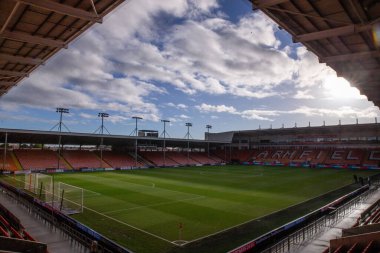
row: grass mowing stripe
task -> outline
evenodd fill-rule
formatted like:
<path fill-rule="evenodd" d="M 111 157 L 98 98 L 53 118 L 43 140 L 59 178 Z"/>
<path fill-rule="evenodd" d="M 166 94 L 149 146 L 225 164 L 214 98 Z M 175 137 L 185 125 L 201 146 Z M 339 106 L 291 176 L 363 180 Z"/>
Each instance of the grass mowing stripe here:
<path fill-rule="evenodd" d="M 90 211 L 102 216 L 106 217 L 108 219 L 112 220 L 116 222 L 132 228 L 144 233 L 150 235 L 154 237 L 172 244 L 175 244 L 169 240 L 166 239 L 162 237 L 149 232 L 136 227 L 126 223 L 117 219 L 102 213 L 98 212 L 97 211 L 90 208 L 84 206 L 84 210 L 85 209 L 91 210 Z"/>
<path fill-rule="evenodd" d="M 372 172 L 328 169 L 318 169 L 248 166 L 230 166 L 218 167 L 166 168 L 117 172 L 77 174 L 62 175 L 62 181 L 101 193 L 100 198 L 92 198 L 89 208 L 99 213 L 112 214 L 107 216 L 157 236 L 172 242 L 178 237 L 178 222 L 185 222 L 184 233 L 181 239 L 193 242 L 209 236 L 246 223 L 304 201 L 330 191 L 337 187 L 342 186 L 352 181 L 352 173 L 361 176 L 370 175 Z M 137 252 L 166 252 L 170 251 L 165 245 L 154 247 L 160 243 L 152 239 L 149 247 L 148 238 L 141 240 L 129 232 L 125 235 L 133 240 L 125 240 L 122 228 L 119 233 L 113 236 L 118 242 Z M 109 219 L 92 221 L 90 216 L 75 215 L 73 217 L 99 229 L 107 235 L 107 230 L 111 230 L 112 223 Z M 178 201 L 183 199 L 192 198 L 198 196 L 206 196 L 195 201 Z M 272 228 L 279 227 L 282 223 L 275 223 Z M 113 211 L 129 209 L 119 213 Z M 264 232 L 267 228 L 258 229 Z"/>
<path fill-rule="evenodd" d="M 159 206 L 164 205 L 171 204 L 175 203 L 188 201 L 193 200 L 202 199 L 200 198 L 205 198 L 205 196 L 200 196 L 196 197 L 190 198 L 178 200 L 173 201 L 163 202 L 156 204 L 139 206 L 130 208 L 122 209 L 106 212 L 103 213 L 106 214 L 121 212 L 125 211 L 138 209 L 143 208 Z"/>

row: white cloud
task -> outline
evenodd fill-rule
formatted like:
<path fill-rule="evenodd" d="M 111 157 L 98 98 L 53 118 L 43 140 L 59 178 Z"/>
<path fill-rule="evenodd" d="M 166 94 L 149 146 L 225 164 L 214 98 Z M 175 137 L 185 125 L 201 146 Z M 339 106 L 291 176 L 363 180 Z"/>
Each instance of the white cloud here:
<path fill-rule="evenodd" d="M 72 108 L 110 112 L 110 121 L 117 122 L 128 119 L 132 115 L 140 115 L 146 120 L 159 121 L 162 113 L 154 102 L 155 95 L 169 95 L 170 89 L 175 89 L 190 95 L 201 93 L 210 96 L 229 95 L 248 98 L 264 98 L 280 96 L 289 96 L 296 99 L 316 99 L 318 87 L 328 91 L 324 82 L 326 77 L 335 73 L 324 64 L 319 64 L 317 57 L 302 47 L 280 50 L 281 42 L 274 36 L 278 28 L 270 19 L 260 12 L 252 13 L 243 17 L 236 23 L 229 21 L 220 12 L 218 0 L 190 0 L 160 1 L 140 0 L 129 2 L 107 17 L 103 24 L 86 33 L 66 50 L 62 51 L 17 87 L 13 88 L 0 102 L 0 107 L 15 110 L 21 106 L 49 109 L 60 106 Z M 330 110 L 302 107 L 289 112 L 272 110 L 248 110 L 238 111 L 234 106 L 201 104 L 195 108 L 204 113 L 228 113 L 248 119 L 267 120 L 271 121 L 277 116 L 289 113 L 320 116 L 325 115 L 362 115 L 359 109 L 351 107 Z M 188 105 L 181 103 L 160 103 L 169 106 L 188 111 Z M 189 115 L 181 114 L 177 120 L 189 119 Z M 372 115 L 376 112 L 369 108 L 365 113 Z M 289 57 L 296 51 L 297 60 Z M 90 115 L 82 114 L 82 118 L 90 118 Z M 290 83 L 294 86 L 284 92 Z"/>
<path fill-rule="evenodd" d="M 178 116 L 179 118 L 184 119 L 189 119 L 190 117 L 184 114 L 182 114 Z"/>
<path fill-rule="evenodd" d="M 378 110 L 374 107 L 369 107 L 362 109 L 349 106 L 344 106 L 337 108 L 332 109 L 328 108 L 313 108 L 305 106 L 303 106 L 293 110 L 285 113 L 292 114 L 302 114 L 308 116 L 330 117 L 349 118 L 373 118 L 378 116 Z"/>
<path fill-rule="evenodd" d="M 311 91 L 309 90 L 297 90 L 295 95 L 294 96 L 295 99 L 314 99 L 315 97 L 309 93 Z"/>
<path fill-rule="evenodd" d="M 186 109 L 189 107 L 187 105 L 183 104 L 178 104 L 177 107 L 182 109 Z"/>
<path fill-rule="evenodd" d="M 276 116 L 279 114 L 278 113 L 274 111 L 264 110 L 245 110 L 240 112 L 236 110 L 236 108 L 232 106 L 220 105 L 211 105 L 203 103 L 199 106 L 195 106 L 200 112 L 205 113 L 217 112 L 218 113 L 227 113 L 235 115 L 239 115 L 243 118 L 249 119 L 268 120 L 272 120 L 269 118 L 264 116 Z"/>
<path fill-rule="evenodd" d="M 308 117 L 327 117 L 350 118 L 373 118 L 378 116 L 378 112 L 377 108 L 371 106 L 363 109 L 349 106 L 344 106 L 337 108 L 332 109 L 328 108 L 315 108 L 304 106 L 302 106 L 292 110 L 266 110 L 262 109 L 257 110 L 255 109 L 238 111 L 235 107 L 231 106 L 221 105 L 211 105 L 203 103 L 199 106 L 196 106 L 196 109 L 203 113 L 226 113 L 239 116 L 246 119 L 254 120 L 273 121 L 277 116 L 284 115 L 293 115 L 300 114 L 304 115 Z"/>
<path fill-rule="evenodd" d="M 175 104 L 171 102 L 165 104 L 168 105 L 166 106 L 173 107 L 181 109 L 186 109 L 189 107 L 186 105 L 181 103 L 177 104 Z"/>

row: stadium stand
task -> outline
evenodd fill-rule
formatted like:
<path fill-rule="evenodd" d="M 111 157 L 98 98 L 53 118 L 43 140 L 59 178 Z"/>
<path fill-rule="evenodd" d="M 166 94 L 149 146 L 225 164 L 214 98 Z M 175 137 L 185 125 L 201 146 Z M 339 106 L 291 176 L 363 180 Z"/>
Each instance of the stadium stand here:
<path fill-rule="evenodd" d="M 268 147 L 251 150 L 234 150 L 232 156 L 232 162 L 234 159 L 243 163 L 246 162 L 258 162 L 274 164 L 275 163 L 280 163 L 287 165 L 290 163 L 302 163 L 332 165 L 357 165 L 378 166 L 380 159 L 380 151 L 375 150 L 357 149 L 345 149 L 333 148 L 324 149 L 320 148 L 316 149 L 309 148 L 301 149 L 297 147 L 278 148 Z"/>
<path fill-rule="evenodd" d="M 181 165 L 194 165 L 199 164 L 199 162 L 191 158 L 191 152 L 187 153 L 181 152 L 167 152 L 167 156 L 171 159 L 177 163 Z"/>
<path fill-rule="evenodd" d="M 14 150 L 14 153 L 21 165 L 24 170 L 46 169 L 53 168 L 58 168 L 58 154 L 52 150 L 47 150 L 21 149 L 19 150 Z M 59 168 L 64 169 L 68 169 L 68 167 L 64 160 L 61 158 L 59 159 L 60 165 L 59 163 Z"/>
<path fill-rule="evenodd" d="M 65 159 L 74 169 L 87 168 L 89 168 L 112 167 L 104 161 L 101 160 L 94 152 L 83 150 L 64 150 L 63 152 L 62 150 L 62 155 Z"/>
<path fill-rule="evenodd" d="M 378 166 L 380 162 L 380 151 L 378 150 L 367 150 L 365 153 L 362 163 L 364 165 L 374 165 Z"/>
<path fill-rule="evenodd" d="M 212 156 L 208 157 L 209 156 L 205 153 L 201 152 L 191 152 L 190 154 L 190 158 L 195 161 L 196 161 L 200 164 L 215 164 L 217 163 L 213 158 L 212 160 Z"/>
<path fill-rule="evenodd" d="M 0 150 L 1 151 L 0 158 L 0 169 L 8 170 L 11 171 L 15 171 L 20 169 L 17 167 L 15 162 L 13 158 L 13 154 L 12 153 L 8 151 L 5 161 L 4 168 L 3 167 L 4 158 L 4 154 L 3 150 Z"/>
<path fill-rule="evenodd" d="M 20 222 L 18 218 L 11 213 L 7 208 L 1 204 L 0 205 L 0 232 L 1 236 L 3 236 L 11 238 L 21 239 L 22 240 L 35 241 L 25 230 L 23 226 Z"/>
<path fill-rule="evenodd" d="M 352 150 L 343 150 L 345 149 L 340 150 L 334 149 L 329 152 L 329 154 L 325 160 L 324 163 L 329 164 L 335 164 L 356 165 L 360 165 L 362 162 L 364 154 L 363 150 L 354 149 Z"/>
<path fill-rule="evenodd" d="M 241 161 L 242 162 L 246 162 L 252 159 L 252 156 L 253 150 L 242 150 L 236 151 L 236 150 L 232 153 L 231 160 Z"/>
<path fill-rule="evenodd" d="M 103 159 L 106 163 L 110 165 L 114 168 L 123 168 L 136 166 L 136 162 L 135 159 L 128 154 L 123 153 L 119 153 L 110 151 L 104 151 L 102 155 Z M 145 165 L 139 161 L 137 163 L 138 168 L 139 167 L 141 167 Z M 99 153 L 98 154 L 100 157 Z"/>
<path fill-rule="evenodd" d="M 176 161 L 175 161 L 169 156 L 169 152 L 166 152 L 166 159 L 164 160 L 163 154 L 162 152 L 146 151 L 142 151 L 144 152 L 140 152 L 139 155 L 149 162 L 150 162 L 157 166 L 176 166 L 180 164 Z"/>

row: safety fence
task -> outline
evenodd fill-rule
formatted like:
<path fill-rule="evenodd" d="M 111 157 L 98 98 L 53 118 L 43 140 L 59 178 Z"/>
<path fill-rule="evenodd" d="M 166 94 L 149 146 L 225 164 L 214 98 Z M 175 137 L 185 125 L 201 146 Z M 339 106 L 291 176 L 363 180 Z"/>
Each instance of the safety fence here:
<path fill-rule="evenodd" d="M 296 231 L 274 245 L 261 252 L 266 253 L 276 253 L 295 252 L 324 232 L 330 229 L 360 207 L 362 204 L 378 190 L 379 182 L 375 182 L 373 187 L 341 206 L 335 209 L 333 209 L 328 214 L 309 224 Z"/>

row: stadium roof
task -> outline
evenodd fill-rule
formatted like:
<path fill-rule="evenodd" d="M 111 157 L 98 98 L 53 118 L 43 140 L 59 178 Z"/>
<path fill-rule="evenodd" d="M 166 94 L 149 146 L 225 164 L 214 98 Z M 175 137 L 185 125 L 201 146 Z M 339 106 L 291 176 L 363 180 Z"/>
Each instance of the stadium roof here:
<path fill-rule="evenodd" d="M 51 144 L 53 145 L 58 144 L 58 139 L 61 135 L 63 145 L 99 145 L 102 136 L 104 145 L 119 146 L 134 146 L 136 138 L 141 146 L 161 147 L 164 139 L 155 137 L 142 137 L 119 135 L 108 135 L 106 134 L 102 135 L 98 134 L 80 133 L 66 132 L 46 131 L 11 129 L 0 129 L 0 143 L 5 143 L 5 135 L 7 132 L 7 142 L 10 143 L 45 144 Z M 211 141 L 192 139 L 166 138 L 166 147 L 186 147 L 189 140 L 191 147 L 202 148 L 207 147 L 207 143 L 218 145 L 228 143 L 225 141 Z"/>
<path fill-rule="evenodd" d="M 275 137 L 280 137 L 293 138 L 291 136 L 296 136 L 304 138 L 328 138 L 332 137 L 347 138 L 347 137 L 352 138 L 364 137 L 365 136 L 373 138 L 379 136 L 380 132 L 380 123 L 368 123 L 366 124 L 333 125 L 318 126 L 296 127 L 288 128 L 266 129 L 247 130 L 237 131 L 233 131 L 218 133 L 210 133 L 208 137 L 211 140 L 217 140 L 232 141 L 236 138 L 258 138 L 274 136 Z"/>
<path fill-rule="evenodd" d="M 321 126 L 301 127 L 286 128 L 272 129 L 263 129 L 253 130 L 237 131 L 233 132 L 238 135 L 247 136 L 270 135 L 280 136 L 285 135 L 304 135 L 305 137 L 309 136 L 320 135 L 320 136 L 332 134 L 339 134 L 349 136 L 356 136 L 356 134 L 362 135 L 369 133 L 376 137 L 380 131 L 380 124 L 376 123 L 370 123 L 366 124 L 360 124 L 338 125 Z"/>
<path fill-rule="evenodd" d="M 280 26 L 292 35 L 294 42 L 300 42 L 319 57 L 320 62 L 325 63 L 336 71 L 338 76 L 344 77 L 364 95 L 377 106 L 380 107 L 380 49 L 380 41 L 376 41 L 376 37 L 375 32 L 378 31 L 377 40 L 380 40 L 380 1 L 376 0 L 290 0 L 251 0 L 254 9 L 260 9 Z"/>
<path fill-rule="evenodd" d="M 0 0 L 0 96 L 6 93 L 39 66 L 63 48 L 67 48 L 68 44 L 80 35 L 95 23 L 101 23 L 103 17 L 119 5 L 125 0 L 17 0 Z"/>

